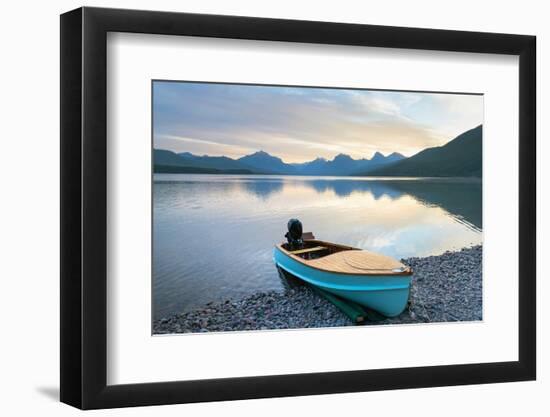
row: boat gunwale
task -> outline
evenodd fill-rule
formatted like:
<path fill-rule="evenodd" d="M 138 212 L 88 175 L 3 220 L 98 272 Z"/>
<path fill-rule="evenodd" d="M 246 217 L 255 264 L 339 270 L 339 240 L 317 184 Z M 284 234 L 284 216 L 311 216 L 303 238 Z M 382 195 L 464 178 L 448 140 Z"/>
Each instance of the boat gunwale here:
<path fill-rule="evenodd" d="M 275 248 L 282 252 L 283 254 L 296 261 L 310 268 L 328 273 L 339 275 L 346 275 L 370 277 L 379 276 L 384 277 L 407 276 L 413 275 L 413 271 L 410 266 L 404 265 L 406 269 L 401 272 L 391 272 L 393 271 L 372 273 L 366 272 L 357 272 L 335 271 L 329 270 L 312 265 L 302 258 L 292 253 L 284 248 L 283 243 L 275 244 Z M 345 245 L 314 239 L 308 239 L 307 242 L 314 242 L 322 245 L 333 246 L 349 250 L 361 250 L 361 249 Z"/>

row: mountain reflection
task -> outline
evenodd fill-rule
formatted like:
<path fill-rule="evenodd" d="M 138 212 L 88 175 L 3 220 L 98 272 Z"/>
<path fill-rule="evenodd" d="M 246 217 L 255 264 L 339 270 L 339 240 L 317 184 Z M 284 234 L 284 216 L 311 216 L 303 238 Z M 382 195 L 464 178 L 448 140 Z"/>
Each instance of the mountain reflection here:
<path fill-rule="evenodd" d="M 313 188 L 320 193 L 331 191 L 335 193 L 339 197 L 347 197 L 356 192 L 365 193 L 369 193 L 377 200 L 384 196 L 388 197 L 393 200 L 401 197 L 403 193 L 388 186 L 382 181 L 354 180 L 337 179 L 333 180 L 329 179 L 316 179 L 303 182 L 305 185 Z"/>
<path fill-rule="evenodd" d="M 387 186 L 392 188 L 398 191 L 409 195 L 421 203 L 427 205 L 440 207 L 448 212 L 452 215 L 461 219 L 472 225 L 478 230 L 482 230 L 482 183 L 478 180 L 457 180 L 453 179 L 445 180 L 432 179 L 434 180 L 412 181 L 388 181 Z"/>
<path fill-rule="evenodd" d="M 405 196 L 409 196 L 424 205 L 440 207 L 454 217 L 472 226 L 478 230 L 482 230 L 482 186 L 481 181 L 465 179 L 432 179 L 386 180 L 337 178 L 272 177 L 268 178 L 254 178 L 253 182 L 245 179 L 238 184 L 245 192 L 263 200 L 267 200 L 273 196 L 282 192 L 285 187 L 293 187 L 299 184 L 314 190 L 319 194 L 333 192 L 337 197 L 344 198 L 348 197 L 355 193 L 369 194 L 376 200 L 387 197 L 391 200 L 396 200 Z"/>
<path fill-rule="evenodd" d="M 248 193 L 263 200 L 266 200 L 275 194 L 282 192 L 284 185 L 284 180 L 281 178 L 254 178 L 254 181 L 249 181 L 245 180 L 240 183 L 241 188 Z"/>

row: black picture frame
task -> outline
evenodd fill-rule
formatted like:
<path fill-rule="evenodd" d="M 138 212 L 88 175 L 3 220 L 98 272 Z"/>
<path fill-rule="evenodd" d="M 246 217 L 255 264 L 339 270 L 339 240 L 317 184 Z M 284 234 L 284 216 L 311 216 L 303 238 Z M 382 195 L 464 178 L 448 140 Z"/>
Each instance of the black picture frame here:
<path fill-rule="evenodd" d="M 79 408 L 87 409 L 291 396 L 532 380 L 536 378 L 536 77 L 536 38 L 532 36 L 288 20 L 85 7 L 61 14 L 61 353 L 61 401 Z M 121 32 L 327 44 L 516 55 L 519 59 L 519 309 L 519 361 L 506 362 L 316 373 L 116 385 L 107 386 L 107 284 L 107 179 L 106 42 L 108 32 Z"/>

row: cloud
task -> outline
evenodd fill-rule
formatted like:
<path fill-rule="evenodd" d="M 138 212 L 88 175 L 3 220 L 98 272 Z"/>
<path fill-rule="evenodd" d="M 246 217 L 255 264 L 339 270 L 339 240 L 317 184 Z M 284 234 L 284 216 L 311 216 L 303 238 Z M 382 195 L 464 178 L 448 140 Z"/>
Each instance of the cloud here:
<path fill-rule="evenodd" d="M 377 151 L 384 153 L 398 152 L 411 155 L 427 147 L 441 145 L 458 134 L 457 129 L 466 130 L 475 126 L 482 117 L 482 98 L 474 96 L 331 89 L 258 86 L 176 82 L 154 82 L 154 147 L 204 154 L 237 157 L 260 149 L 281 157 L 288 162 L 299 162 L 320 157 L 330 159 L 340 152 L 356 158 L 369 157 Z"/>

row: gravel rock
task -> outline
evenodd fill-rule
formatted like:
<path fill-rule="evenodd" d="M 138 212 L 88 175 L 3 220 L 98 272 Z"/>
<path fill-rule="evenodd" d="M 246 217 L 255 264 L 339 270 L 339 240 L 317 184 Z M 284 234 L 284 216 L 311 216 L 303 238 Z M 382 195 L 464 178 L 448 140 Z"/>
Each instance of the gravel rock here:
<path fill-rule="evenodd" d="M 226 300 L 219 302 L 210 302 L 202 308 L 186 313 L 158 319 L 153 322 L 153 334 L 280 329 L 351 326 L 355 324 L 336 307 L 312 291 L 309 287 L 293 282 L 288 282 L 284 293 L 272 292 L 259 293 L 237 300 Z M 482 246 L 480 245 L 454 252 L 447 252 L 439 256 L 417 257 L 402 259 L 403 263 L 412 267 L 414 272 L 410 292 L 409 305 L 400 316 L 364 324 L 395 324 L 482 320 Z"/>

